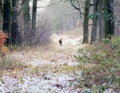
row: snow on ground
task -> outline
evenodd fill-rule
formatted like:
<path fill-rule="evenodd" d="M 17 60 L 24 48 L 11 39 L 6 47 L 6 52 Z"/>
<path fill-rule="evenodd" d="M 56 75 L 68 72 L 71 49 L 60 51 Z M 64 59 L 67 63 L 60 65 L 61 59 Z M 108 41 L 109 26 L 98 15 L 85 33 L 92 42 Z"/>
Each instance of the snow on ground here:
<path fill-rule="evenodd" d="M 5 75 L 1 77 L 4 81 L 5 82 L 0 83 L 0 93 L 80 93 L 81 90 L 79 89 L 74 89 L 74 86 L 78 84 L 78 82 L 72 82 L 72 83 L 71 85 L 71 81 L 74 80 L 74 77 L 71 75 L 50 73 L 47 74 L 43 77 L 34 75 L 34 77 L 32 74 L 32 76 L 26 73 L 25 73 L 21 75 L 23 76 L 22 77 L 16 78 L 15 78 Z M 19 79 L 20 78 L 22 79 Z"/>
<path fill-rule="evenodd" d="M 38 67 L 40 68 L 45 66 L 48 65 L 52 67 L 55 67 L 66 64 L 66 65 L 73 66 L 77 65 L 80 63 L 76 61 L 75 60 L 73 56 L 75 54 L 71 53 L 64 53 L 66 52 L 61 50 L 63 49 L 60 49 L 59 53 L 58 50 L 51 51 L 39 53 L 39 51 L 34 51 L 28 52 L 24 51 L 20 52 L 15 52 L 12 54 L 10 56 L 11 59 L 16 59 L 19 61 L 23 62 L 23 63 L 32 66 L 28 68 L 27 68 L 20 72 L 18 71 L 13 71 L 9 73 L 9 71 L 3 72 L 5 73 L 0 76 L 0 93 L 80 93 L 81 89 L 77 88 L 75 88 L 76 85 L 77 87 L 79 83 L 76 80 L 75 82 L 75 77 L 73 73 L 69 73 L 69 74 L 53 72 L 51 70 L 47 72 L 40 71 L 38 75 L 34 73 L 29 73 L 30 70 L 35 70 L 31 68 L 34 67 Z M 79 74 L 78 76 L 80 77 Z"/>
<path fill-rule="evenodd" d="M 79 83 L 78 79 L 79 81 L 81 77 L 81 73 L 80 71 L 73 73 L 60 73 L 52 71 L 51 72 L 52 67 L 57 67 L 65 64 L 70 66 L 74 66 L 80 64 L 74 58 L 74 54 L 72 50 L 77 49 L 75 45 L 79 44 L 80 39 L 67 36 L 61 36 L 53 35 L 52 39 L 54 43 L 55 46 L 54 46 L 54 50 L 48 51 L 46 50 L 41 53 L 39 52 L 41 51 L 26 51 L 16 52 L 10 55 L 11 60 L 12 58 L 22 62 L 25 64 L 30 65 L 30 67 L 26 68 L 23 70 L 19 71 L 15 70 L 11 71 L 4 71 L 3 74 L 0 74 L 0 93 L 87 93 L 89 92 L 85 92 L 85 90 L 78 87 L 80 83 Z M 51 67 L 50 71 L 46 72 L 42 71 L 38 71 L 40 72 L 36 74 L 36 73 L 33 71 L 37 69 L 33 69 L 32 67 L 36 68 L 41 68 L 45 66 L 47 66 Z M 63 38 L 63 42 L 64 42 L 62 47 L 58 44 L 58 40 L 62 37 Z M 103 93 L 115 93 L 110 91 L 113 91 L 111 90 L 107 90 Z M 29 73 L 29 71 L 31 71 L 35 73 Z M 90 89 L 87 89 L 87 91 L 90 91 Z M 72 43 L 73 41 L 74 43 L 74 44 Z M 56 48 L 57 46 L 57 49 L 55 49 Z M 78 80 L 75 79 L 77 78 Z"/>
<path fill-rule="evenodd" d="M 71 74 L 65 74 L 54 72 L 48 71 L 50 72 L 40 72 L 39 75 L 33 74 L 32 75 L 28 73 L 27 74 L 28 70 L 25 70 L 20 72 L 14 71 L 13 70 L 12 74 L 11 76 L 8 72 L 6 72 L 0 77 L 1 82 L 0 83 L 0 93 L 80 93 L 81 89 L 77 88 L 74 87 L 79 84 L 76 80 L 75 82 L 75 78 L 74 74 L 70 73 Z M 78 63 L 79 62 L 74 62 L 70 59 L 60 59 L 56 62 L 52 62 L 47 60 L 35 59 L 37 57 L 33 57 L 31 61 L 27 62 L 25 61 L 26 64 L 31 65 L 35 67 L 42 67 L 46 65 L 53 66 L 62 65 L 67 64 L 71 66 L 77 65 Z M 22 54 L 20 55 L 19 53 L 19 56 L 17 55 L 12 55 L 12 59 L 13 58 L 17 57 L 20 60 L 18 57 L 25 56 L 25 53 L 23 56 Z M 62 56 L 60 55 L 56 54 L 58 55 L 56 56 Z M 28 69 L 30 70 L 30 68 L 25 68 Z M 78 76 L 80 77 L 79 74 Z"/>

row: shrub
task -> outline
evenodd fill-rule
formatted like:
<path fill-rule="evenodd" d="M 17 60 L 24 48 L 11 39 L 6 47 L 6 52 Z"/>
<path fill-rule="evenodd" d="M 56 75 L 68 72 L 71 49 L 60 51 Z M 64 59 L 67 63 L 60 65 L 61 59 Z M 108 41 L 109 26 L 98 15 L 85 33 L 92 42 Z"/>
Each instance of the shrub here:
<path fill-rule="evenodd" d="M 6 43 L 7 34 L 3 33 L 5 32 L 0 31 L 0 50 L 2 50 L 2 46 L 3 48 L 5 41 Z"/>
<path fill-rule="evenodd" d="M 83 55 L 75 56 L 76 59 L 84 64 L 86 64 L 88 68 L 85 68 L 83 72 L 87 72 L 83 74 L 85 74 L 85 76 L 86 76 L 84 81 L 89 85 L 89 84 L 92 80 L 92 83 L 90 87 L 92 88 L 93 87 L 92 85 L 94 84 L 98 86 L 98 88 L 99 88 L 103 89 L 102 88 L 105 83 L 105 87 L 107 88 L 111 88 L 117 90 L 115 91 L 120 90 L 119 85 L 120 87 L 120 37 L 112 37 L 112 39 L 110 40 L 106 39 L 102 41 L 104 42 L 99 42 L 96 44 L 91 45 L 85 49 L 81 49 L 78 53 Z M 91 64 L 93 65 L 93 68 L 89 69 Z"/>
<path fill-rule="evenodd" d="M 2 57 L 6 54 L 10 52 L 9 48 L 5 46 L 4 45 L 5 41 L 6 43 L 7 34 L 6 34 L 0 30 L 0 56 Z"/>

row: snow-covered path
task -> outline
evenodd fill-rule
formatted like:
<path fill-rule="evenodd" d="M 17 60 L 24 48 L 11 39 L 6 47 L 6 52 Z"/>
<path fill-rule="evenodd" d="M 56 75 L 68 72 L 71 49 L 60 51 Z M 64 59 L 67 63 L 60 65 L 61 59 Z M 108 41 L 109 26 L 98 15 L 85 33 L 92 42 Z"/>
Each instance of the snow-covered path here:
<path fill-rule="evenodd" d="M 64 73 L 55 70 L 59 70 L 54 68 L 66 65 L 71 67 L 79 64 L 79 62 L 75 61 L 74 57 L 72 56 L 75 54 L 71 53 L 65 53 L 65 50 L 64 53 L 60 51 L 59 52 L 55 51 L 55 53 L 49 51 L 47 55 L 45 52 L 43 52 L 41 53 L 37 51 L 32 52 L 34 51 L 29 52 L 23 51 L 25 52 L 16 52 L 12 54 L 11 53 L 11 58 L 13 58 L 24 63 L 25 65 L 26 63 L 28 67 L 20 71 L 16 69 L 17 70 L 14 70 L 4 71 L 2 75 L 0 77 L 0 93 L 80 93 L 81 89 L 76 87 L 80 85 L 79 84 L 78 81 L 75 80 L 77 75 L 77 77 L 80 77 L 80 73 L 75 76 L 74 75 L 73 73 Z M 40 69 L 45 67 L 45 71 L 46 69 L 47 67 L 47 71 L 44 72 L 43 68 L 42 70 Z M 64 70 L 62 71 L 64 72 Z"/>
<path fill-rule="evenodd" d="M 8 75 L 3 75 L 5 76 L 1 77 L 3 80 L 3 82 L 0 82 L 0 93 L 81 93 L 79 87 L 78 89 L 74 89 L 76 88 L 74 87 L 78 85 L 78 82 L 74 81 L 75 77 L 71 75 L 62 74 L 52 73 L 47 73 L 43 75 L 45 76 L 30 75 L 26 73 L 23 74 L 22 73 L 20 78 L 18 74 L 18 77 L 12 77 Z"/>

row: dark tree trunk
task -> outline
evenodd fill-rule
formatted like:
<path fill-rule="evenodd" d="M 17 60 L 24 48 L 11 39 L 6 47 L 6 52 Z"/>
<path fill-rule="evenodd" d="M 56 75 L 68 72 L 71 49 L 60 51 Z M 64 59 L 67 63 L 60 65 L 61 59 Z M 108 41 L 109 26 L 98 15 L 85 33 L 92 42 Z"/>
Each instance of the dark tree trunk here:
<path fill-rule="evenodd" d="M 83 30 L 83 42 L 81 43 L 88 43 L 89 41 L 88 28 L 89 21 L 89 17 L 87 16 L 89 16 L 90 6 L 90 0 L 85 0 L 85 6 L 84 13 L 84 17 Z M 74 0 L 70 0 L 71 5 L 77 10 L 79 11 L 80 15 L 81 18 L 81 14 L 82 14 L 80 6 L 78 8 L 74 3 L 73 4 Z"/>
<path fill-rule="evenodd" d="M 23 39 L 24 37 L 23 44 L 25 45 L 29 45 L 30 39 L 30 35 L 29 35 L 31 27 L 30 29 L 30 10 L 29 12 L 30 9 L 29 4 L 29 0 L 24 0 L 22 1 L 23 3 L 22 7 L 23 13 L 23 36 L 24 34 Z"/>
<path fill-rule="evenodd" d="M 12 44 L 15 45 L 20 45 L 21 44 L 21 40 L 20 33 L 18 29 L 17 15 L 17 0 L 12 0 L 12 17 L 11 30 L 11 34 Z"/>
<path fill-rule="evenodd" d="M 2 29 L 2 0 L 0 0 L 0 29 Z"/>
<path fill-rule="evenodd" d="M 8 37 L 6 43 L 7 44 L 11 44 L 11 11 L 10 0 L 4 0 L 3 7 L 3 32 L 4 30 L 7 34 L 8 32 Z"/>
<path fill-rule="evenodd" d="M 35 32 L 36 28 L 36 20 L 37 8 L 37 1 L 39 0 L 33 0 L 33 4 L 32 13 L 32 30 L 34 30 Z"/>
<path fill-rule="evenodd" d="M 108 10 L 107 8 L 108 13 L 112 16 L 109 17 L 111 17 L 109 21 L 108 22 L 109 28 L 108 29 L 109 33 L 107 33 L 111 36 L 114 35 L 114 0 L 108 0 Z"/>
<path fill-rule="evenodd" d="M 113 22 L 114 18 L 114 1 L 112 0 L 105 0 L 105 9 L 107 12 L 109 16 L 110 17 L 106 20 L 105 21 L 105 37 L 109 37 L 113 35 L 114 35 L 114 20 Z"/>
<path fill-rule="evenodd" d="M 91 42 L 97 41 L 96 40 L 97 31 L 98 21 L 98 14 L 97 16 L 98 10 L 98 6 L 99 0 L 94 0 L 94 12 L 93 10 L 95 17 L 93 19 L 93 24 L 91 36 Z"/>
<path fill-rule="evenodd" d="M 34 45 L 34 39 L 33 38 L 35 37 L 36 27 L 36 21 L 37 9 L 37 1 L 39 0 L 33 0 L 32 15 L 32 27 L 31 31 L 30 36 L 31 45 Z"/>
<path fill-rule="evenodd" d="M 88 28 L 89 20 L 88 15 L 89 17 L 90 4 L 90 0 L 86 0 L 85 2 L 85 6 L 84 17 L 83 30 L 83 43 L 88 43 L 89 42 L 89 38 L 87 37 L 89 37 L 88 32 Z"/>

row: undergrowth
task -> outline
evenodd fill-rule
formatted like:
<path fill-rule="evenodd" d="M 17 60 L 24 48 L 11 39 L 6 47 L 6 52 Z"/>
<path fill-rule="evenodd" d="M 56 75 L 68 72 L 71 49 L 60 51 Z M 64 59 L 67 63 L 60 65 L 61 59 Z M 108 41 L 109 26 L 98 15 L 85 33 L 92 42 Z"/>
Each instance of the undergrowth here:
<path fill-rule="evenodd" d="M 6 56 L 2 58 L 0 58 L 0 70 L 7 70 L 14 69 L 18 68 L 16 69 L 23 68 L 25 67 L 25 64 L 24 64 L 18 60 L 11 58 L 9 57 L 11 56 Z"/>
<path fill-rule="evenodd" d="M 101 42 L 98 42 L 92 45 L 91 45 L 84 49 L 79 49 L 79 54 L 76 56 L 74 57 L 83 65 L 80 65 L 82 72 L 82 76 L 84 77 L 82 81 L 83 83 L 84 81 L 84 86 L 89 87 L 93 92 L 91 93 L 102 93 L 107 89 L 112 89 L 118 93 L 120 89 L 120 37 L 112 37 L 112 39 L 111 40 L 107 39 L 105 39 Z M 98 92 L 95 92 L 96 91 Z"/>
<path fill-rule="evenodd" d="M 9 54 L 10 54 L 11 51 L 10 51 L 9 47 L 5 46 L 6 39 L 8 38 L 7 34 L 0 30 L 0 72 L 2 70 L 6 70 L 18 68 L 23 68 L 24 66 L 21 62 L 15 59 L 11 58 Z"/>

